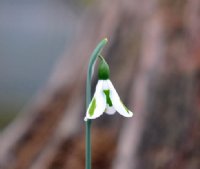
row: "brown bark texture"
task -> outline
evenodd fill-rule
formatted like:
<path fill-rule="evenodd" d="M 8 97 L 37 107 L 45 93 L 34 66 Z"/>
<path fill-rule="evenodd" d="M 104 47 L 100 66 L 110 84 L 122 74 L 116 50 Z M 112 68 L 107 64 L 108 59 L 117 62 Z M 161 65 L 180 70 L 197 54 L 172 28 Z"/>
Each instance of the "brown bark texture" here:
<path fill-rule="evenodd" d="M 0 169 L 83 169 L 85 157 L 84 124 L 83 118 L 85 113 L 85 81 L 89 56 L 96 45 L 102 38 L 106 37 L 110 40 L 102 53 L 110 66 L 112 81 L 123 101 L 134 113 L 134 118 L 126 119 L 117 114 L 113 116 L 104 115 L 98 119 L 93 121 L 92 128 L 92 163 L 93 169 L 200 169 L 200 24 L 199 19 L 200 1 L 196 0 L 162 0 L 123 0 L 106 0 L 94 3 L 85 13 L 80 22 L 80 28 L 73 40 L 70 50 L 65 52 L 63 56 L 59 61 L 47 83 L 38 93 L 34 99 L 14 122 L 2 132 L 0 142 Z M 94 90 L 97 80 L 95 71 L 92 85 Z"/>

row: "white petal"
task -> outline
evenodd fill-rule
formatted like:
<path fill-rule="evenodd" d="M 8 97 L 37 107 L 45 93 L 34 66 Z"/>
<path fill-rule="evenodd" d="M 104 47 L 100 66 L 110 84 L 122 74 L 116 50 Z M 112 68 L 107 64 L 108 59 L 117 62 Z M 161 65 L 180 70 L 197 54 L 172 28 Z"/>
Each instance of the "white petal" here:
<path fill-rule="evenodd" d="M 109 90 L 109 83 L 107 83 L 111 80 L 101 80 L 102 82 L 102 90 Z"/>
<path fill-rule="evenodd" d="M 103 90 L 103 86 L 104 80 L 98 80 L 96 87 L 96 89 L 94 95 L 95 96 L 97 94 L 102 92 Z"/>
<path fill-rule="evenodd" d="M 112 105 L 111 107 L 107 105 L 105 112 L 106 114 L 111 115 L 115 114 L 116 111 Z"/>
<path fill-rule="evenodd" d="M 85 116 L 84 120 L 87 121 L 87 119 L 94 119 L 102 115 L 106 107 L 106 98 L 102 90 L 102 81 L 98 81 L 96 88 L 96 90 L 93 98 L 91 102 L 88 107 L 86 114 L 86 118 Z M 96 104 L 95 105 L 94 112 L 92 116 L 89 113 L 90 108 L 91 110 L 92 102 L 95 99 Z"/>
<path fill-rule="evenodd" d="M 133 113 L 125 107 L 120 99 L 120 98 L 117 93 L 115 89 L 110 80 L 109 79 L 108 83 L 110 90 L 110 96 L 113 106 L 119 114 L 120 114 L 126 117 L 132 117 L 133 115 Z"/>

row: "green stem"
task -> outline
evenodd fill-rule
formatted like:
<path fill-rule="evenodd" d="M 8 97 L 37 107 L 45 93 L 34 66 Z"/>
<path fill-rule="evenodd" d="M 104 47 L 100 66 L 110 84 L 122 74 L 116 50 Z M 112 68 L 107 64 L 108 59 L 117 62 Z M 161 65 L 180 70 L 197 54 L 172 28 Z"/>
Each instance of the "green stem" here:
<path fill-rule="evenodd" d="M 92 71 L 94 67 L 94 64 L 97 58 L 101 52 L 101 51 L 107 42 L 107 39 L 105 38 L 97 45 L 92 54 L 90 58 L 87 74 L 86 89 L 86 112 L 89 105 L 91 100 L 91 87 Z M 86 122 L 86 154 L 85 168 L 87 169 L 91 169 L 91 121 L 89 118 Z"/>

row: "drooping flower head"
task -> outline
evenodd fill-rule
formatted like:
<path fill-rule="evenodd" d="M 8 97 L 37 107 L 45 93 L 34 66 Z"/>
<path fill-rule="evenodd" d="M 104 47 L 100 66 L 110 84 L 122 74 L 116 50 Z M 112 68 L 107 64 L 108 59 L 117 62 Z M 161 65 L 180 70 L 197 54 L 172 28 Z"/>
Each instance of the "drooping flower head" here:
<path fill-rule="evenodd" d="M 105 112 L 106 114 L 113 115 L 116 111 L 120 114 L 125 117 L 132 117 L 133 115 L 133 113 L 129 110 L 127 108 L 122 102 L 114 87 L 112 83 L 109 79 L 110 74 L 109 67 L 105 60 L 101 57 L 101 60 L 99 66 L 98 73 L 98 77 L 99 79 L 97 83 L 95 92 L 93 97 L 88 107 L 85 118 L 83 119 L 86 121 L 89 119 L 95 119 L 100 116 Z"/>

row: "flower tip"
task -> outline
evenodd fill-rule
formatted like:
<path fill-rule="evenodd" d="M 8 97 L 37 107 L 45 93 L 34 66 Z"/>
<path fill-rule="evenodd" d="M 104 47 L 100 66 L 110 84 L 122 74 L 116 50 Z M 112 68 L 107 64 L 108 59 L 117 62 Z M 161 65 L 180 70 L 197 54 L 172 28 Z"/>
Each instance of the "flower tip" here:
<path fill-rule="evenodd" d="M 104 41 L 108 42 L 108 38 L 104 38 Z"/>
<path fill-rule="evenodd" d="M 130 116 L 131 118 L 133 115 L 134 114 L 130 111 L 129 110 Z"/>
<path fill-rule="evenodd" d="M 88 120 L 86 116 L 84 119 L 85 122 Z"/>
<path fill-rule="evenodd" d="M 102 39 L 101 43 L 102 42 L 104 44 L 105 44 L 109 41 L 107 40 L 109 39 L 106 38 Z"/>

